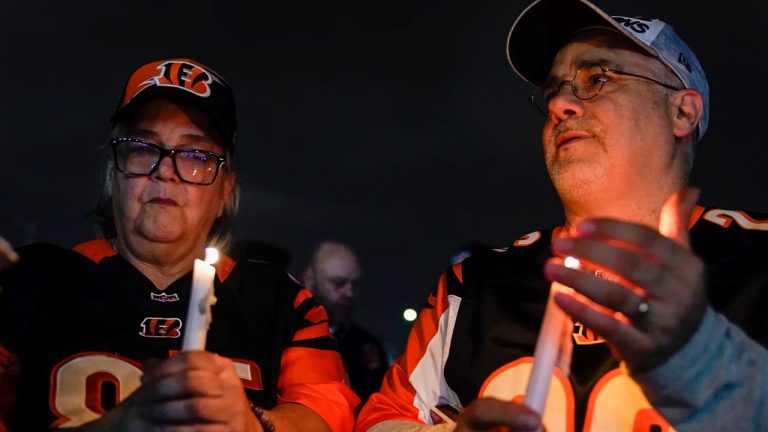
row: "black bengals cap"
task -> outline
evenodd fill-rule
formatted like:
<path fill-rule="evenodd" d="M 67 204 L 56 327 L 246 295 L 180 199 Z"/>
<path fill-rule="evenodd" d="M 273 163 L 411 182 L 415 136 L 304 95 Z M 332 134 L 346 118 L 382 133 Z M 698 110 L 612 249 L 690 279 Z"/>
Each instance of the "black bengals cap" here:
<path fill-rule="evenodd" d="M 179 101 L 198 108 L 209 116 L 225 140 L 225 147 L 233 154 L 235 145 L 237 125 L 235 104 L 232 89 L 222 76 L 210 68 L 192 59 L 183 58 L 156 61 L 144 65 L 133 72 L 127 81 L 116 110 L 111 120 L 114 124 L 123 115 L 141 103 L 153 99 L 164 98 Z"/>

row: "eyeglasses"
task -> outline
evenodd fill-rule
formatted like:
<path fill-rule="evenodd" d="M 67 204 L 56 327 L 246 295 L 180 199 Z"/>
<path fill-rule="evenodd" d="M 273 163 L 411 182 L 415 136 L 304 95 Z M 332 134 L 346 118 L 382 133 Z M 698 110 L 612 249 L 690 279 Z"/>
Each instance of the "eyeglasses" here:
<path fill-rule="evenodd" d="M 606 82 L 614 81 L 611 75 L 627 76 L 646 80 L 672 90 L 678 91 L 683 89 L 646 76 L 631 73 L 607 67 L 603 65 L 595 63 L 589 63 L 578 68 L 572 80 L 566 80 L 559 82 L 551 82 L 538 89 L 533 95 L 529 97 L 529 101 L 541 115 L 548 116 L 548 107 L 549 103 L 560 91 L 563 85 L 570 85 L 573 95 L 580 100 L 589 100 L 598 96 L 602 90 Z"/>
<path fill-rule="evenodd" d="M 213 152 L 195 149 L 167 149 L 139 138 L 112 138 L 110 142 L 113 149 L 115 165 L 120 172 L 130 175 L 151 175 L 157 170 L 163 158 L 168 157 L 172 160 L 175 173 L 183 182 L 198 185 L 211 185 L 215 180 L 221 166 L 227 163 L 224 156 Z"/>

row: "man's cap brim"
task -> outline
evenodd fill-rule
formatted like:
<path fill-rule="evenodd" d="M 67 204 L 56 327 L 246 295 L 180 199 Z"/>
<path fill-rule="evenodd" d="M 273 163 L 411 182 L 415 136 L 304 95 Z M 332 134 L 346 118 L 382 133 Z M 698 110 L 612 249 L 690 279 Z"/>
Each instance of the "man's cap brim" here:
<path fill-rule="evenodd" d="M 540 85 L 546 78 L 552 65 L 553 59 L 566 42 L 582 29 L 593 27 L 606 27 L 617 31 L 651 54 L 655 55 L 640 41 L 608 15 L 596 6 L 586 1 L 538 0 L 527 7 L 519 16 L 511 28 L 507 41 L 507 55 L 512 68 L 520 77 L 536 86 Z"/>

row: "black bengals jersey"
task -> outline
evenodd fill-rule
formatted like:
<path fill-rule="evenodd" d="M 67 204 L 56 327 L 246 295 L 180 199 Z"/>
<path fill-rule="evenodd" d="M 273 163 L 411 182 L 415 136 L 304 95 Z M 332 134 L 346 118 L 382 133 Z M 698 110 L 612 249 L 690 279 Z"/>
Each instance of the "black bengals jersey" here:
<path fill-rule="evenodd" d="M 438 417 L 432 413 L 436 407 L 449 405 L 460 409 L 479 397 L 492 396 L 500 399 L 522 401 L 532 366 L 534 349 L 551 285 L 543 276 L 544 262 L 551 257 L 550 246 L 553 229 L 528 233 L 508 248 L 481 252 L 451 267 L 443 274 L 412 329 L 404 353 L 389 370 L 379 393 L 373 395 L 360 413 L 356 430 L 363 431 L 383 421 L 408 419 L 430 424 Z M 573 334 L 573 351 L 569 376 L 555 369 L 543 418 L 548 432 L 591 431 L 661 432 L 674 430 L 650 405 L 639 387 L 620 366 L 602 339 L 576 322 Z M 768 218 L 742 212 L 696 207 L 690 230 L 692 247 L 706 263 L 708 296 L 713 307 L 762 345 L 768 345 L 768 321 L 763 318 L 768 301 Z"/>
<path fill-rule="evenodd" d="M 166 358 L 181 349 L 191 285 L 191 271 L 162 291 L 102 240 L 81 244 L 75 252 L 45 243 L 19 248 L 20 264 L 3 274 L 0 281 L 3 291 L 0 301 L 0 343 L 17 356 L 21 372 L 17 385 L 15 408 L 8 426 L 12 432 L 40 431 L 52 427 L 73 427 L 95 419 L 126 397 L 139 386 L 143 360 L 150 358 Z M 279 402 L 297 402 L 314 409 L 335 429 L 352 430 L 352 411 L 357 398 L 343 383 L 345 374 L 333 340 L 330 336 L 325 312 L 305 289 L 283 271 L 266 263 L 248 262 L 237 263 L 225 257 L 218 264 L 214 290 L 218 300 L 212 309 L 213 320 L 208 334 L 207 350 L 233 359 L 250 401 L 267 408 L 273 407 Z M 331 401 L 326 394 L 338 395 Z"/>

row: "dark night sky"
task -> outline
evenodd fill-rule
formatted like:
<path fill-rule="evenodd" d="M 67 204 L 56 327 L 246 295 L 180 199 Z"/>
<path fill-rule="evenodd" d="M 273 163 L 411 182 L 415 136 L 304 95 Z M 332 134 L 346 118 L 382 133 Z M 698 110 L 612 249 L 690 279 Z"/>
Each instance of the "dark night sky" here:
<path fill-rule="evenodd" d="M 459 245 L 474 241 L 503 246 L 529 231 L 561 222 L 561 209 L 545 172 L 538 139 L 539 120 L 525 101 L 531 89 L 513 74 L 504 57 L 506 33 L 527 0 L 343 2 L 285 2 L 267 7 L 255 2 L 138 1 L 128 2 L 40 2 L 5 0 L 0 7 L 0 147 L 0 232 L 15 244 L 44 240 L 68 246 L 91 237 L 94 229 L 86 216 L 97 196 L 103 146 L 109 133 L 109 119 L 127 75 L 138 65 L 165 57 L 188 56 L 204 62 L 225 75 L 235 89 L 241 125 L 235 163 L 244 194 L 236 238 L 274 241 L 293 252 L 293 272 L 298 274 L 315 242 L 329 237 L 347 241 L 360 251 L 366 278 L 358 310 L 359 321 L 399 348 L 408 326 L 399 318 L 403 307 L 419 307 Z M 698 153 L 692 183 L 701 187 L 703 204 L 768 211 L 768 192 L 763 186 L 766 162 L 762 130 L 766 127 L 768 2 L 754 0 L 730 3 L 686 0 L 606 1 L 597 2 L 614 14 L 655 16 L 670 22 L 695 50 L 710 78 L 712 122 Z"/>

